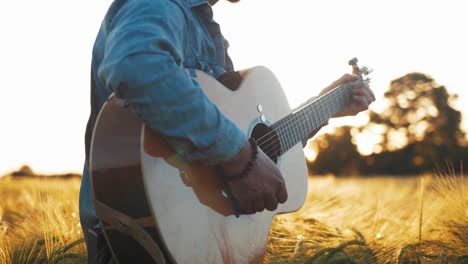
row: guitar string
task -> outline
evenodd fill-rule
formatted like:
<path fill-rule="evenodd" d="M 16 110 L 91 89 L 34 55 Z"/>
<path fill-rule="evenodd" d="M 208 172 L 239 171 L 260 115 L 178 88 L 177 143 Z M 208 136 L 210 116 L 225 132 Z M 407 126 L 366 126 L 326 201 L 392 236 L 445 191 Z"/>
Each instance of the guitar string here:
<path fill-rule="evenodd" d="M 260 148 L 268 155 L 272 155 L 276 153 L 279 150 L 281 150 L 281 145 L 276 143 L 281 140 L 280 139 L 279 135 L 276 139 L 274 134 L 273 136 L 266 140 L 264 144 L 259 144 Z M 304 114 L 299 114 L 291 120 L 290 121 L 286 126 L 279 126 L 275 131 L 269 132 L 272 133 L 277 132 L 277 134 L 280 134 L 285 131 L 289 128 L 294 125 L 297 125 L 298 122 L 303 120 L 303 115 L 307 116 L 304 111 Z M 316 109 L 311 109 L 305 110 L 309 112 L 312 110 L 318 111 L 317 107 Z M 266 146 L 262 146 L 268 142 L 269 142 Z M 274 149 L 274 147 L 279 146 L 279 148 Z M 273 149 L 267 149 L 271 147 L 272 147 L 273 146 Z M 293 147 L 296 143 L 292 143 Z M 320 122 L 321 125 L 324 122 Z M 327 110 L 327 113 L 329 116 L 328 112 Z M 274 138 L 274 140 L 270 139 Z M 293 142 L 294 142 L 294 138 L 292 142 Z"/>
<path fill-rule="evenodd" d="M 346 100 L 346 98 L 344 98 L 344 95 L 347 91 L 349 94 L 351 88 L 360 83 L 361 83 L 365 82 L 364 81 L 361 77 L 361 79 L 355 81 L 351 83 L 339 86 L 333 89 L 333 90 L 326 94 L 326 95 L 329 94 L 332 99 L 331 95 L 335 92 L 336 94 L 339 90 L 340 91 L 344 90 L 344 92 L 340 94 L 339 95 L 341 100 Z M 285 131 L 295 123 L 303 119 L 301 115 L 306 115 L 304 114 L 299 114 L 296 116 L 291 120 L 288 120 L 290 124 L 286 123 L 283 125 L 278 126 L 277 130 L 274 130 L 261 137 L 260 139 L 262 139 L 268 135 L 273 133 L 274 134 L 278 134 Z M 265 149 L 271 146 L 269 145 L 276 144 L 272 146 L 279 146 L 279 151 L 280 149 L 281 151 L 281 144 L 277 144 L 275 143 L 282 139 L 278 136 L 275 140 L 263 148 L 265 148 Z M 318 111 L 317 107 L 314 108 L 316 109 L 311 108 L 307 109 L 306 108 L 304 113 L 311 112 L 311 110 Z M 276 136 L 272 135 L 272 136 L 264 142 L 267 142 Z M 273 149 L 273 153 L 271 153 L 271 155 L 275 154 L 278 150 L 278 149 Z M 303 108 L 306 107 L 312 107 L 312 101 L 309 105 L 303 106 Z M 298 143 L 294 142 L 294 138 L 292 142 L 293 142 L 292 146 L 288 147 L 288 149 Z M 321 100 L 325 98 L 325 95 L 321 97 L 322 98 L 320 98 L 316 100 Z M 270 150 L 266 151 L 263 151 L 267 154 Z M 324 113 L 323 108 L 321 108 L 322 113 Z M 325 123 L 321 121 L 320 120 L 320 124 Z M 282 120 L 284 119 L 280 119 L 277 123 Z M 329 114 L 327 110 L 327 115 L 331 115 Z M 291 139 L 288 137 L 286 137 L 286 139 Z M 284 142 L 288 144 L 290 143 L 288 142 Z M 289 115 L 284 118 L 291 116 Z M 303 122 L 300 124 L 304 124 Z M 308 125 L 307 123 L 306 126 Z"/>
<path fill-rule="evenodd" d="M 302 121 L 304 117 L 312 119 L 310 115 L 317 111 L 321 112 L 322 116 L 326 115 L 331 117 L 337 112 L 329 109 L 329 101 L 324 101 L 325 107 L 314 107 L 310 108 L 302 114 L 298 114 L 296 118 L 292 120 L 294 120 L 289 127 L 293 125 L 297 125 L 298 122 L 303 125 L 305 123 Z M 296 139 L 297 133 L 296 131 L 290 131 L 293 132 L 293 138 L 283 133 L 289 128 L 284 126 L 280 128 L 282 129 L 278 129 L 278 134 L 285 136 L 285 138 L 290 140 L 285 141 L 287 147 L 286 150 L 292 147 L 298 143 L 296 140 L 301 140 L 307 135 L 299 135 L 300 139 Z M 282 139 L 278 136 L 275 140 L 271 141 L 267 146 L 264 146 L 265 152 L 268 153 L 275 154 L 278 150 L 278 148 L 275 149 L 274 146 L 278 146 L 281 150 L 281 144 L 275 144 Z M 313 118 L 313 123 L 309 129 L 313 130 L 317 128 L 326 121 L 327 117 L 323 119 L 325 120 L 321 120 L 320 117 L 317 119 Z M 342 102 L 347 99 L 345 98 L 346 92 L 349 92 L 349 89 L 344 91 L 344 93 L 339 93 L 338 97 L 341 103 Z M 273 149 L 268 149 L 272 146 L 273 144 Z M 310 126 L 307 123 L 306 126 Z M 322 110 L 325 108 L 327 110 Z M 344 88 L 350 88 L 346 87 Z"/>
<path fill-rule="evenodd" d="M 348 92 L 349 92 L 349 88 L 351 88 L 356 85 L 363 82 L 363 81 L 364 80 L 360 79 L 353 82 L 339 86 L 335 88 L 326 94 L 314 101 L 309 104 L 302 107 L 302 108 L 313 107 L 311 103 L 314 103 L 314 105 L 320 101 L 326 99 L 325 96 L 330 97 L 334 94 L 332 93 L 338 93 L 338 91 L 340 91 L 344 90 Z M 275 134 L 276 131 L 279 135 L 279 131 L 283 132 L 288 128 L 289 128 L 297 122 L 295 121 L 299 121 L 303 119 L 300 113 L 291 120 L 289 120 L 289 123 L 282 124 L 279 126 L 274 130 L 266 134 L 257 140 L 258 141 L 262 140 L 262 139 L 271 134 Z M 304 113 L 309 112 L 312 110 L 316 111 L 320 109 L 323 113 L 323 107 L 319 109 L 317 107 L 314 109 L 306 109 Z M 276 135 L 273 135 L 273 136 L 266 140 L 266 141 L 270 140 Z M 340 93 L 340 98 L 344 97 L 343 96 L 343 92 L 341 95 Z M 286 118 L 291 115 L 291 114 L 285 117 Z M 277 122 L 277 123 L 281 121 L 282 119 Z M 329 96 L 326 95 L 331 95 Z M 328 115 L 328 110 L 327 113 Z M 320 123 L 321 124 L 324 122 Z"/>
<path fill-rule="evenodd" d="M 314 105 L 309 104 L 309 105 L 304 107 L 313 107 L 304 109 L 304 112 L 298 114 L 283 124 L 281 124 L 274 130 L 268 133 L 257 140 L 258 141 L 262 140 L 267 136 L 273 134 L 272 136 L 265 140 L 263 144 L 259 144 L 260 148 L 266 153 L 270 152 L 272 150 L 268 149 L 271 145 L 276 146 L 276 144 L 280 139 L 280 134 L 282 135 L 287 129 L 293 126 L 297 125 L 298 122 L 304 120 L 303 116 L 310 116 L 310 112 L 319 110 L 317 107 L 313 108 L 318 103 L 327 98 L 323 97 L 317 100 Z M 333 95 L 333 94 L 338 92 L 338 90 L 343 90 L 338 87 L 331 91 L 329 95 Z M 279 149 L 273 149 L 273 154 Z M 291 139 L 289 136 L 287 139 Z M 272 140 L 273 137 L 276 140 Z M 269 143 L 266 145 L 264 144 Z M 314 121 L 315 123 L 315 118 Z"/>
<path fill-rule="evenodd" d="M 275 130 L 269 132 L 256 140 L 259 141 L 263 140 L 268 136 L 273 135 L 271 134 L 276 134 L 277 130 L 283 130 L 283 132 L 285 128 L 287 128 L 291 127 L 292 123 L 296 122 L 298 119 L 297 115 L 296 117 L 292 117 L 292 119 L 279 125 L 279 126 L 275 128 Z M 315 104 L 324 99 L 324 97 L 322 97 L 315 100 L 308 105 L 307 105 L 302 108 L 306 110 L 304 111 L 309 111 L 305 108 L 312 107 L 313 107 L 312 104 L 313 102 Z M 292 113 L 287 116 L 277 121 L 274 125 L 289 117 L 290 116 L 295 114 L 293 113 Z M 334 94 L 339 87 L 337 87 L 337 89 L 332 90 L 329 95 L 332 95 L 333 92 Z M 269 138 L 264 141 L 267 141 L 271 139 L 272 137 Z"/>
<path fill-rule="evenodd" d="M 331 96 L 332 94 L 344 89 L 349 88 L 360 82 L 360 80 L 358 80 L 349 84 L 342 85 L 335 88 L 326 94 L 316 100 L 305 106 L 302 108 L 306 108 L 310 106 L 313 102 L 317 102 L 324 99 L 326 95 L 327 96 L 327 98 L 329 94 Z M 276 131 L 272 131 L 264 135 L 258 139 L 256 140 L 258 141 L 262 140 L 266 137 L 272 134 Z M 284 126 L 289 126 L 288 122 L 283 125 L 279 126 L 278 125 L 278 129 L 284 128 Z M 289 121 L 297 121 L 293 119 Z M 282 120 L 281 118 L 277 123 Z M 272 138 L 270 136 L 270 138 L 268 140 Z M 285 119 L 287 117 L 286 115 Z"/>
<path fill-rule="evenodd" d="M 287 122 L 283 125 L 278 126 L 275 130 L 268 133 L 259 139 L 263 139 L 266 136 L 273 133 L 281 134 L 283 132 L 287 129 L 294 125 L 299 121 L 303 120 L 303 115 L 309 115 L 312 110 L 314 111 L 321 110 L 324 115 L 325 111 L 323 111 L 323 107 L 319 109 L 317 107 L 313 108 L 306 109 L 304 113 L 299 114 L 292 119 Z M 342 86 L 340 86 L 329 92 L 330 96 L 341 91 L 345 91 L 339 94 L 340 100 L 347 100 L 344 97 L 346 92 L 349 92 L 352 87 L 357 84 L 363 80 L 356 80 L 358 81 Z M 276 136 L 274 135 L 264 142 L 270 142 L 266 147 L 261 144 L 260 143 L 260 147 L 265 150 L 264 152 L 272 155 L 276 153 L 278 149 L 268 149 L 271 145 L 278 146 L 281 150 L 281 145 L 276 143 L 281 139 L 279 136 L 271 142 L 269 141 Z M 326 109 L 326 114 L 331 116 L 333 111 L 327 111 Z M 291 148 L 298 142 L 294 142 L 295 139 L 293 139 Z M 314 107 L 310 104 L 303 107 Z M 322 97 L 317 100 L 324 100 L 325 96 Z M 327 100 L 325 101 L 326 108 L 328 106 Z M 320 121 L 320 124 L 324 123 L 324 121 Z M 291 139 L 290 137 L 286 137 L 286 139 Z M 335 98 L 331 97 L 327 96 L 327 98 Z M 289 141 L 285 143 L 290 144 Z M 268 153 L 272 151 L 274 153 Z M 300 124 L 304 124 L 303 122 Z M 308 126 L 308 124 L 305 125 Z"/>
<path fill-rule="evenodd" d="M 303 110 L 305 111 L 301 114 L 298 114 L 283 124 L 281 124 L 274 130 L 268 133 L 256 140 L 257 142 L 266 138 L 264 137 L 271 136 L 258 146 L 267 154 L 275 154 L 278 149 L 268 149 L 271 145 L 276 146 L 279 144 L 275 144 L 280 140 L 279 134 L 280 134 L 293 126 L 297 124 L 298 120 L 303 122 L 303 116 L 309 114 L 312 110 L 316 111 L 320 109 L 315 108 L 311 108 Z M 339 91 L 345 91 L 357 83 L 357 81 L 347 85 L 337 87 L 328 93 L 329 96 L 325 97 L 325 95 L 315 101 L 314 105 L 320 101 L 325 100 Z M 304 108 L 313 107 L 312 102 L 311 104 L 304 106 Z M 282 145 L 279 145 L 280 150 Z M 278 137 L 274 137 L 278 134 Z M 268 142 L 268 145 L 264 145 Z M 274 153 L 268 153 L 272 151 Z M 272 141 L 273 137 L 275 139 Z M 319 123 L 322 124 L 323 122 Z M 327 113 L 328 115 L 328 110 Z"/>

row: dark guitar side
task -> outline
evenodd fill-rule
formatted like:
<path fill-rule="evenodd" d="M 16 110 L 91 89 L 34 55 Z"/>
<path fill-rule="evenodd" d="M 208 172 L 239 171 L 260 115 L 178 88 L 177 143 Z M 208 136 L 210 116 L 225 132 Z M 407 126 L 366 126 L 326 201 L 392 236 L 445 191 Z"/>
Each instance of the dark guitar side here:
<path fill-rule="evenodd" d="M 103 206 L 96 206 L 96 212 L 104 228 L 105 237 L 111 248 L 112 253 L 117 263 L 155 263 L 153 259 L 141 245 L 130 236 L 126 235 L 121 232 L 128 228 L 127 224 L 112 217 L 104 208 L 109 207 L 115 209 L 133 219 L 149 234 L 155 243 L 160 245 L 156 228 L 147 201 L 143 184 L 140 156 L 140 151 L 142 124 L 127 108 L 120 107 L 114 97 L 106 102 L 100 114 L 98 123 L 95 128 L 91 148 L 90 163 L 91 179 L 95 203 L 103 204 Z M 166 261 L 170 262 L 166 254 L 164 253 Z"/>

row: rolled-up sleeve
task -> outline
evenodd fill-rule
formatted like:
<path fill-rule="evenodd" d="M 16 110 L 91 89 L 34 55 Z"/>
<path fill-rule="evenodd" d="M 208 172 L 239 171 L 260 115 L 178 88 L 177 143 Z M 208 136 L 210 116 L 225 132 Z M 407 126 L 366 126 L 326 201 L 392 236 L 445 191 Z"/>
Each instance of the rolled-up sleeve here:
<path fill-rule="evenodd" d="M 167 137 L 169 143 L 177 153 L 189 161 L 198 161 L 205 164 L 212 165 L 228 160 L 237 154 L 243 146 L 246 136 L 234 123 L 221 113 L 217 107 L 208 99 L 197 82 L 189 76 L 183 66 L 183 51 L 186 46 L 186 19 L 178 6 L 170 1 L 154 0 L 149 1 L 139 0 L 129 2 L 120 9 L 108 27 L 104 58 L 98 70 L 98 78 L 119 98 L 125 100 L 136 114 L 149 127 Z"/>

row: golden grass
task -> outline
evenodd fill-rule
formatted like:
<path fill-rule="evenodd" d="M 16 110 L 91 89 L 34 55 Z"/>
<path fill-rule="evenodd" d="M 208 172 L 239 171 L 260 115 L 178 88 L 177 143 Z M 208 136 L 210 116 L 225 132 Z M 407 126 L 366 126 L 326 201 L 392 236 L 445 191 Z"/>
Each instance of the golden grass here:
<path fill-rule="evenodd" d="M 81 238 L 82 232 L 79 224 L 78 205 L 79 180 L 62 180 L 49 178 L 51 179 L 0 179 L 0 264 L 21 263 L 74 263 L 70 260 L 75 260 L 75 263 L 84 263 L 85 248 Z"/>
<path fill-rule="evenodd" d="M 468 263 L 468 207 L 467 184 L 462 177 L 427 177 L 398 178 L 336 179 L 332 177 L 310 180 L 308 198 L 303 208 L 296 213 L 282 216 L 277 216 L 270 234 L 269 253 L 267 257 L 268 263 L 343 263 Z"/>
<path fill-rule="evenodd" d="M 458 177 L 446 177 L 378 178 L 362 178 L 336 179 L 332 177 L 310 179 L 308 198 L 303 208 L 294 214 L 282 215 L 275 218 L 270 234 L 270 241 L 266 258 L 266 263 L 468 263 L 468 180 Z M 39 179 L 0 179 L 0 264 L 21 263 L 86 263 L 85 254 L 78 214 L 78 200 L 79 180 Z"/>

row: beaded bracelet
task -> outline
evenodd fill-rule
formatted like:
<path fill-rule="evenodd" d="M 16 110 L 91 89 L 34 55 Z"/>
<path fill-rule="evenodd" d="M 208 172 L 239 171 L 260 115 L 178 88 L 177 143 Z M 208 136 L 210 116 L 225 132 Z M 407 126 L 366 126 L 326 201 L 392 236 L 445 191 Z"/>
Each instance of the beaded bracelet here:
<path fill-rule="evenodd" d="M 249 138 L 249 143 L 250 141 L 252 153 L 251 154 L 251 158 L 247 164 L 242 171 L 236 174 L 230 176 L 226 176 L 224 173 L 223 169 L 221 167 L 217 166 L 217 171 L 218 173 L 225 181 L 230 182 L 244 177 L 248 175 L 252 169 L 257 158 L 258 154 L 258 148 L 256 142 L 253 138 Z"/>

